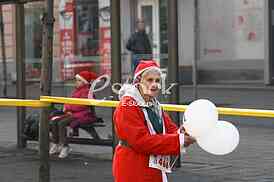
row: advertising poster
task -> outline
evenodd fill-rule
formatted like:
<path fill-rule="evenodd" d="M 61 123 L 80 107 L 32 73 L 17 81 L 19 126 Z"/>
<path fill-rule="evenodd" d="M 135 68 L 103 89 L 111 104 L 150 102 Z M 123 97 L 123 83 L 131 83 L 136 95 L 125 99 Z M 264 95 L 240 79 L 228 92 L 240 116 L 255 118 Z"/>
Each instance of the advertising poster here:
<path fill-rule="evenodd" d="M 106 74 L 111 75 L 111 39 L 110 20 L 110 7 L 109 0 L 103 0 L 99 1 L 99 33 L 100 41 L 99 39 L 100 64 L 100 71 L 102 74 Z"/>
<path fill-rule="evenodd" d="M 72 64 L 75 59 L 75 37 L 74 14 L 75 16 L 74 7 L 74 1 L 72 0 L 61 0 L 59 6 L 59 17 L 60 37 L 60 57 L 61 63 L 60 61 L 61 67 L 61 74 L 62 80 L 66 80 L 72 78 L 74 74 L 73 68 Z"/>
<path fill-rule="evenodd" d="M 253 59 L 264 59 L 264 4 L 265 2 L 261 0 L 233 0 L 229 1 L 225 0 L 205 0 L 199 1 L 200 11 L 200 54 L 202 60 L 230 60 Z"/>

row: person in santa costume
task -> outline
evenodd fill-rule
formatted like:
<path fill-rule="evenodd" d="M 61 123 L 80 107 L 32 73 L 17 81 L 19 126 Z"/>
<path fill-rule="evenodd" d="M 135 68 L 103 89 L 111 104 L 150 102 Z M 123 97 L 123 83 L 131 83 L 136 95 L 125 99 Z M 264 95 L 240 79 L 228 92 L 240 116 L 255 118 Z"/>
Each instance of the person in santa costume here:
<path fill-rule="evenodd" d="M 114 118 L 115 129 L 119 142 L 115 150 L 113 161 L 113 174 L 115 182 L 167 182 L 167 173 L 171 172 L 172 165 L 171 156 L 178 156 L 182 148 L 186 147 L 195 142 L 195 139 L 184 133 L 183 129 L 178 129 L 177 127 L 167 114 L 161 108 L 160 104 L 156 98 L 158 95 L 160 90 L 161 76 L 161 71 L 158 64 L 152 60 L 147 60 L 145 61 L 141 61 L 137 67 L 134 74 L 133 84 L 127 84 L 122 87 L 119 94 L 120 102 L 114 113 Z"/>
<path fill-rule="evenodd" d="M 68 144 L 67 138 L 67 133 L 71 133 L 69 134 L 72 135 L 74 129 L 78 128 L 80 124 L 85 123 L 90 123 L 95 122 L 97 117 L 94 112 L 92 112 L 89 106 L 78 105 L 64 104 L 63 114 L 59 114 L 50 118 L 53 143 L 50 148 L 49 152 L 52 156 L 52 154 L 59 154 L 58 158 L 66 158 L 71 150 Z M 91 81 L 96 79 L 97 77 L 95 73 L 87 71 L 82 71 L 75 75 L 75 88 L 72 93 L 71 98 L 92 98 L 94 94 L 90 92 L 90 87 Z"/>

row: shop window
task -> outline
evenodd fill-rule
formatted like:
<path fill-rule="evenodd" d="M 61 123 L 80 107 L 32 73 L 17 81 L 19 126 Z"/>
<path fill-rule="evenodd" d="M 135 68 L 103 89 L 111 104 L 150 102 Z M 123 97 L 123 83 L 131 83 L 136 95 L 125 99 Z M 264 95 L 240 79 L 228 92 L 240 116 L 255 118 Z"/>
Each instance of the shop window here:
<path fill-rule="evenodd" d="M 40 78 L 41 72 L 41 68 L 42 46 L 42 33 L 43 35 L 41 18 L 43 10 L 42 5 L 38 3 L 34 3 L 32 4 L 28 4 L 25 8 L 25 47 L 26 69 L 26 79 L 29 80 L 39 80 Z"/>
<path fill-rule="evenodd" d="M 99 36 L 98 29 L 99 25 L 98 14 L 98 0 L 79 0 L 77 1 L 76 2 L 76 20 L 77 44 L 76 48 L 77 54 L 77 55 L 82 56 L 95 56 L 99 54 Z"/>
<path fill-rule="evenodd" d="M 26 58 L 29 59 L 36 59 L 41 58 L 42 54 L 42 23 L 40 19 L 40 18 L 42 14 L 43 10 L 42 8 L 38 8 L 35 6 L 32 6 L 25 8 L 25 34 Z"/>
<path fill-rule="evenodd" d="M 159 13 L 160 31 L 160 64 L 162 68 L 166 68 L 168 63 L 167 55 L 168 53 L 168 37 L 167 30 L 168 32 L 167 23 L 167 0 L 160 0 L 159 3 L 160 8 L 159 9 Z"/>

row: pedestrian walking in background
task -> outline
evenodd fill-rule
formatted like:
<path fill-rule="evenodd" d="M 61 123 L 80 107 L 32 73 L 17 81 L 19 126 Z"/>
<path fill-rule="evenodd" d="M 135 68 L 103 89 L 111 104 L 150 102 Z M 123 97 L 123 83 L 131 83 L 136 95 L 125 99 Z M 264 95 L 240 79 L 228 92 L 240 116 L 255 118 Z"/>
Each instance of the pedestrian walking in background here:
<path fill-rule="evenodd" d="M 126 45 L 126 48 L 130 51 L 132 52 L 132 61 L 131 66 L 132 72 L 133 74 L 140 60 L 148 60 L 152 58 L 152 51 L 151 44 L 149 40 L 148 36 L 145 31 L 145 23 L 143 19 L 138 19 L 137 24 L 137 31 L 131 35 Z"/>
<path fill-rule="evenodd" d="M 152 60 L 148 60 L 146 61 L 141 61 L 135 71 L 133 84 L 124 85 L 121 89 L 119 94 L 120 102 L 114 113 L 115 130 L 118 138 L 119 138 L 119 143 L 115 150 L 113 162 L 113 175 L 116 182 L 167 182 L 167 178 L 166 173 L 171 171 L 172 166 L 171 155 L 179 155 L 182 148 L 186 147 L 195 142 L 195 139 L 184 133 L 185 132 L 177 127 L 170 118 L 161 108 L 160 104 L 156 98 L 160 92 L 161 72 L 158 64 Z"/>
<path fill-rule="evenodd" d="M 68 144 L 67 138 L 67 134 L 72 135 L 74 129 L 78 128 L 80 124 L 85 123 L 91 123 L 95 122 L 97 118 L 94 111 L 91 110 L 90 106 L 74 105 L 68 104 L 64 104 L 63 113 L 60 114 L 59 112 L 57 116 L 52 116 L 50 120 L 51 124 L 52 140 L 53 143 L 49 151 L 50 154 L 54 154 L 59 153 L 59 158 L 66 158 L 71 150 Z M 75 76 L 76 81 L 74 90 L 71 96 L 73 98 L 87 98 L 93 95 L 90 90 L 91 81 L 96 79 L 96 75 L 94 73 L 87 71 L 82 71 Z"/>

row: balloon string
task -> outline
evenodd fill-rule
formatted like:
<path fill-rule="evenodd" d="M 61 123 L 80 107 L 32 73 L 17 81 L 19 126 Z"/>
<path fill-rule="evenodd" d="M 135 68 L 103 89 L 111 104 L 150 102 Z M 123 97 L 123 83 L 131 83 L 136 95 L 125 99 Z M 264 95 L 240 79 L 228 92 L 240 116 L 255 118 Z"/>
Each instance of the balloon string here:
<path fill-rule="evenodd" d="M 171 168 L 172 170 L 176 162 L 179 158 L 179 156 L 177 155 L 174 160 L 172 164 L 171 163 Z M 183 147 L 181 150 L 181 151 L 184 155 L 186 152 L 186 148 Z"/>
<path fill-rule="evenodd" d="M 183 114 L 183 123 L 186 122 L 185 117 Z"/>
<path fill-rule="evenodd" d="M 176 156 L 176 157 L 172 164 L 171 163 L 171 168 L 172 170 L 174 166 L 176 161 L 178 160 L 179 156 Z"/>

